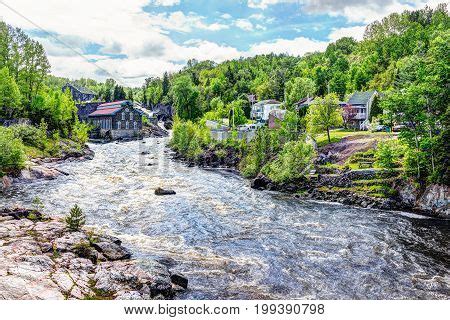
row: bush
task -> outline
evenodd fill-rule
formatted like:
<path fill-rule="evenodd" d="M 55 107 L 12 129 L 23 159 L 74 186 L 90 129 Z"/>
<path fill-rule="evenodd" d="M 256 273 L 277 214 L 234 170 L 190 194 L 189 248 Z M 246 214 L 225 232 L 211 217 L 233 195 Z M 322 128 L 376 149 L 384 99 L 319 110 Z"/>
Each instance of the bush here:
<path fill-rule="evenodd" d="M 20 138 L 15 137 L 12 129 L 0 127 L 0 176 L 9 171 L 23 168 L 25 163 L 26 157 L 23 144 Z"/>
<path fill-rule="evenodd" d="M 276 159 L 263 167 L 262 172 L 264 174 L 273 181 L 278 183 L 287 182 L 297 179 L 305 175 L 305 172 L 311 164 L 315 153 L 312 145 L 302 140 L 292 141 L 286 143 Z"/>
<path fill-rule="evenodd" d="M 196 158 L 209 143 L 211 141 L 210 134 L 209 130 L 204 123 L 194 123 L 191 121 L 181 121 L 176 118 L 173 127 L 173 136 L 170 143 L 173 148 L 180 153 L 185 156 L 191 159 Z"/>
<path fill-rule="evenodd" d="M 375 153 L 376 160 L 375 164 L 379 167 L 387 169 L 392 169 L 401 166 L 401 159 L 404 154 L 404 148 L 398 140 L 386 140 L 378 143 Z"/>
<path fill-rule="evenodd" d="M 10 127 L 15 137 L 22 140 L 25 145 L 37 148 L 41 150 L 45 149 L 47 142 L 47 127 L 44 121 L 39 128 L 29 125 L 15 125 Z"/>
<path fill-rule="evenodd" d="M 84 226 L 85 222 L 85 216 L 83 212 L 79 206 L 75 205 L 70 211 L 69 215 L 67 216 L 66 216 L 65 220 L 67 227 L 70 231 L 78 231 Z"/>
<path fill-rule="evenodd" d="M 243 175 L 248 178 L 257 176 L 263 166 L 268 162 L 280 151 L 281 147 L 278 131 L 271 131 L 265 127 L 259 129 L 257 133 L 255 138 L 251 141 L 247 149 L 247 151 L 240 164 L 240 169 Z"/>
<path fill-rule="evenodd" d="M 74 126 L 72 132 L 72 139 L 80 145 L 80 147 L 84 146 L 87 143 L 89 136 L 88 134 L 90 130 L 90 126 L 88 124 L 80 122 L 77 122 Z"/>

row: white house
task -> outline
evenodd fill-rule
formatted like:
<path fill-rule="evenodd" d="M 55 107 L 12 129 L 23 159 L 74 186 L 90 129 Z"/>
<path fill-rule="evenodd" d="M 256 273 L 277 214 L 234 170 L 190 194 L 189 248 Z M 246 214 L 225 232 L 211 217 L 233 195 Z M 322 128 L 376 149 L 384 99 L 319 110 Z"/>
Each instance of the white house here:
<path fill-rule="evenodd" d="M 272 110 L 279 109 L 280 109 L 281 105 L 282 104 L 278 101 L 274 100 L 263 100 L 253 105 L 251 111 L 250 115 L 252 119 L 256 120 L 258 122 L 267 122 L 269 118 L 269 114 Z"/>

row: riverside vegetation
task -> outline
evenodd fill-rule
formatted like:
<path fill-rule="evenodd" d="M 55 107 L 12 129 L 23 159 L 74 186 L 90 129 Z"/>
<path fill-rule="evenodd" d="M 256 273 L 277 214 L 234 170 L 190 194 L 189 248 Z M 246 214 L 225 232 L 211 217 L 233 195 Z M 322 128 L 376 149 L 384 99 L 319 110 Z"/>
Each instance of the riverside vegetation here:
<path fill-rule="evenodd" d="M 379 171 L 378 175 L 369 174 L 369 179 L 363 178 L 343 190 L 390 199 L 398 194 L 398 184 L 412 185 L 419 193 L 435 183 L 443 186 L 443 200 L 448 199 L 449 163 L 449 114 L 448 93 L 450 22 L 446 5 L 442 4 L 433 10 L 428 8 L 391 15 L 367 26 L 363 41 L 358 42 L 351 38 L 343 38 L 329 45 L 325 52 L 309 54 L 301 58 L 284 55 L 268 55 L 219 63 L 190 61 L 183 71 L 170 77 L 170 89 L 160 90 L 159 100 L 172 102 L 177 110 L 171 146 L 183 158 L 200 165 L 227 166 L 237 167 L 245 177 L 253 178 L 261 176 L 277 184 L 295 184 L 300 178 L 317 179 L 317 175 L 308 175 L 312 168 L 318 173 L 338 174 L 367 165 L 370 170 Z M 345 125 L 346 116 L 337 102 L 356 90 L 373 90 L 381 92 L 371 111 L 372 128 L 382 124 L 391 131 L 395 125 L 402 125 L 400 134 L 373 133 L 375 144 L 369 149 L 354 154 L 343 163 L 338 164 L 321 153 L 321 148 L 351 136 L 363 136 L 369 133 L 356 133 L 343 130 L 331 130 Z M 222 123 L 224 117 L 236 117 L 235 126 L 249 122 L 249 105 L 244 99 L 247 92 L 255 92 L 260 99 L 284 99 L 284 107 L 288 110 L 279 130 L 259 129 L 254 139 L 248 144 L 233 137 L 223 142 L 212 141 L 205 122 L 212 119 Z M 296 112 L 293 103 L 309 95 L 318 97 L 307 111 Z M 316 185 L 315 190 L 338 192 L 343 188 Z M 165 78 L 151 82 L 149 90 L 166 82 Z"/>
<path fill-rule="evenodd" d="M 50 65 L 44 50 L 40 43 L 29 38 L 23 31 L 0 22 L 0 119 L 9 120 L 28 119 L 29 123 L 0 128 L 0 176 L 22 169 L 25 165 L 27 159 L 63 156 L 72 153 L 82 153 L 87 140 L 89 127 L 78 121 L 76 106 L 70 94 L 61 92 L 60 88 L 51 87 L 46 84 L 49 77 Z"/>

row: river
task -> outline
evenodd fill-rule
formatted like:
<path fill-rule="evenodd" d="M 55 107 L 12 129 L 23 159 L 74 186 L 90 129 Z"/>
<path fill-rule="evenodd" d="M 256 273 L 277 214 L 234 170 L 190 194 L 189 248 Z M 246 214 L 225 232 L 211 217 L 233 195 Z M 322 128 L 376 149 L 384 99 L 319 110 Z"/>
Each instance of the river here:
<path fill-rule="evenodd" d="M 40 181 L 29 184 L 18 184 L 0 196 L 1 206 L 16 204 L 29 206 L 36 196 L 45 203 L 45 210 L 55 216 L 65 215 L 74 204 L 78 204 L 87 214 L 87 223 L 121 238 L 137 259 L 157 259 L 189 277 L 189 290 L 177 297 L 181 299 L 390 299 L 448 299 L 450 295 L 449 221 L 438 220 L 410 214 L 350 207 L 337 204 L 300 200 L 287 195 L 253 190 L 249 186 L 249 182 L 235 174 L 224 170 L 207 170 L 187 166 L 171 160 L 166 138 L 90 146 L 97 153 L 93 161 L 61 163 L 57 167 L 71 174 L 51 181 Z M 175 196 L 155 196 L 153 190 L 159 186 L 176 190 Z"/>

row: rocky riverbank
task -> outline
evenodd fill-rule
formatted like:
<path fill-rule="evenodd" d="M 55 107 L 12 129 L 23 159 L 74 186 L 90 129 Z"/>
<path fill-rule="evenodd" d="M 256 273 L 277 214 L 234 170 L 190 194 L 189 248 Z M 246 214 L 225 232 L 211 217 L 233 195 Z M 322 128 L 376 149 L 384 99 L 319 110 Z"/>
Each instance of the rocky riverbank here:
<path fill-rule="evenodd" d="M 204 151 L 194 159 L 189 158 L 178 152 L 174 152 L 172 159 L 182 161 L 191 166 L 196 166 L 204 168 L 224 168 L 233 169 L 237 170 L 241 159 L 238 150 L 232 147 L 220 148 L 214 147 L 210 147 Z"/>
<path fill-rule="evenodd" d="M 155 261 L 139 261 L 131 259 L 132 254 L 121 244 L 121 240 L 115 237 L 99 234 L 87 229 L 75 232 L 68 231 L 64 222 L 56 219 L 51 219 L 36 211 L 24 209 L 5 209 L 0 209 L 0 299 L 169 299 L 173 298 L 177 292 L 187 289 L 187 279 L 181 275 L 172 273 L 163 265 Z"/>
<path fill-rule="evenodd" d="M 449 190 L 448 186 L 442 185 L 431 185 L 424 189 L 417 188 L 413 182 L 404 180 L 397 177 L 392 177 L 392 172 L 386 171 L 380 171 L 371 169 L 344 172 L 340 174 L 333 174 L 313 175 L 287 183 L 279 184 L 275 183 L 263 175 L 260 175 L 251 181 L 251 187 L 255 189 L 275 191 L 291 193 L 300 198 L 319 200 L 342 203 L 342 204 L 359 206 L 365 208 L 374 208 L 388 210 L 394 210 L 409 211 L 430 216 L 444 218 L 450 218 L 450 209 Z M 373 196 L 368 192 L 364 193 L 363 190 L 357 188 L 359 184 L 364 183 L 368 186 L 371 182 L 384 177 L 383 183 L 388 192 L 378 196 Z"/>
<path fill-rule="evenodd" d="M 67 161 L 77 161 L 92 160 L 95 155 L 94 151 L 90 149 L 86 144 L 81 150 L 74 148 L 63 150 L 58 157 L 46 158 L 35 158 L 27 161 L 25 168 L 15 172 L 11 172 L 2 178 L 2 187 L 0 190 L 8 188 L 14 183 L 19 183 L 24 182 L 26 183 L 41 179 L 52 180 L 62 175 L 67 175 L 69 174 L 55 167 L 54 165 Z"/>

